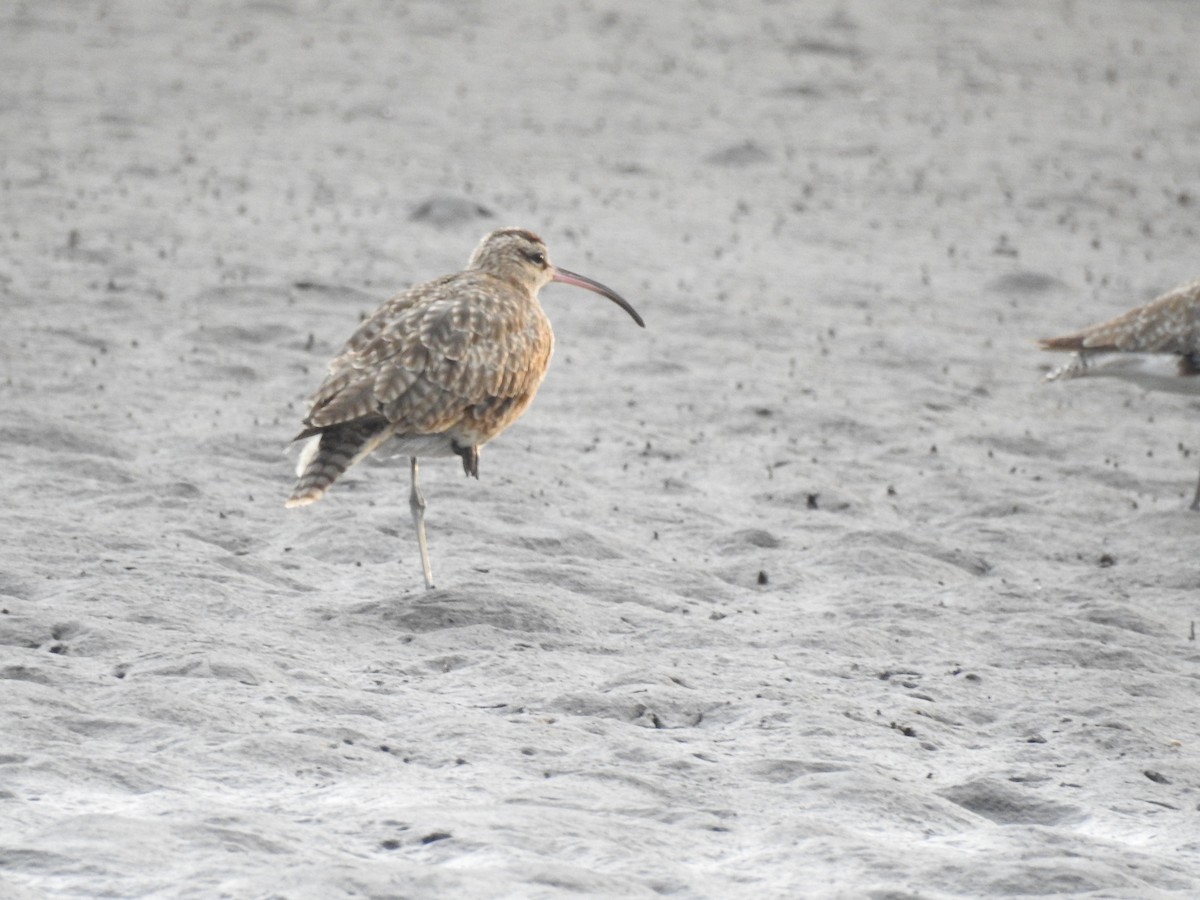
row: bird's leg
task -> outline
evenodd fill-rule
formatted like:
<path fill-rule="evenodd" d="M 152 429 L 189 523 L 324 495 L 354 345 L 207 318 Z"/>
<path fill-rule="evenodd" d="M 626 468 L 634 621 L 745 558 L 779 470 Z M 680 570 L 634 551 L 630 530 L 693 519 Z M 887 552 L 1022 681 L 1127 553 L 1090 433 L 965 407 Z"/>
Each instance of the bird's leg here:
<path fill-rule="evenodd" d="M 430 559 L 424 524 L 424 514 L 426 506 L 426 502 L 419 488 L 418 475 L 418 462 L 416 457 L 410 457 L 411 467 L 411 482 L 410 505 L 417 536 L 424 578 L 427 589 L 434 589 Z"/>
<path fill-rule="evenodd" d="M 1194 511 L 1200 511 L 1200 480 L 1198 482 L 1196 490 L 1190 509 Z"/>
<path fill-rule="evenodd" d="M 479 450 L 478 446 L 473 446 L 465 447 L 453 442 L 451 446 L 454 452 L 461 457 L 465 474 L 469 477 L 474 477 L 478 480 L 479 454 Z"/>

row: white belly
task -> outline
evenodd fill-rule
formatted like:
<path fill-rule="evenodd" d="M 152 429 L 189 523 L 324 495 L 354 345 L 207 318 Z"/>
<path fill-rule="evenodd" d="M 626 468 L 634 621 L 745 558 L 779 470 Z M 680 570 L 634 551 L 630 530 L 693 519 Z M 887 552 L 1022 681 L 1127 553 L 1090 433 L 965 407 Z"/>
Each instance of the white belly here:
<path fill-rule="evenodd" d="M 1099 352 L 1074 355 L 1068 362 L 1048 375 L 1046 380 L 1054 380 L 1084 377 L 1116 377 L 1135 383 L 1145 389 L 1187 394 L 1200 394 L 1200 376 L 1181 373 L 1182 358 L 1176 354 L 1127 352 Z"/>
<path fill-rule="evenodd" d="M 452 446 L 452 440 L 447 434 L 422 435 L 395 437 L 383 444 L 379 452 L 381 456 L 392 457 L 400 456 L 411 457 L 445 457 L 457 455 Z"/>

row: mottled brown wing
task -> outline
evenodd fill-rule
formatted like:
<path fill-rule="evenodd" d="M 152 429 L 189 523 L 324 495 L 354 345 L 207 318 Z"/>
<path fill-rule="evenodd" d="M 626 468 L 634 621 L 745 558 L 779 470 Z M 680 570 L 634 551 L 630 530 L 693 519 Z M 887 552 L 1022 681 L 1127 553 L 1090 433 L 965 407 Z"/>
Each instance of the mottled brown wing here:
<path fill-rule="evenodd" d="M 364 321 L 343 347 L 342 352 L 330 362 L 328 374 L 311 399 L 308 414 L 304 421 L 309 427 L 305 433 L 314 433 L 332 425 L 354 421 L 363 417 L 379 415 L 379 405 L 373 389 L 380 359 L 389 355 L 402 359 L 408 354 L 404 339 L 407 322 L 416 315 L 413 304 L 399 302 L 410 298 L 408 292 L 383 305 Z"/>
<path fill-rule="evenodd" d="M 465 426 L 482 441 L 495 434 L 489 423 L 502 420 L 500 430 L 529 404 L 548 363 L 551 347 L 549 328 L 539 308 L 513 286 L 479 272 L 470 271 L 418 286 L 385 304 L 360 326 L 330 367 L 330 373 L 313 399 L 307 423 L 315 429 L 380 414 L 397 425 L 396 434 L 435 434 Z M 515 414 L 505 419 L 504 414 L 518 406 Z"/>
<path fill-rule="evenodd" d="M 1200 352 L 1200 280 L 1180 287 L 1145 305 L 1129 311 L 1115 318 L 1070 335 L 1039 341 L 1042 347 L 1049 350 L 1147 352 L 1175 353 L 1186 355 Z"/>
<path fill-rule="evenodd" d="M 416 285 L 390 298 L 363 321 L 342 347 L 338 358 L 352 351 L 363 351 L 383 333 L 402 321 L 408 312 L 451 294 L 457 281 L 462 280 L 463 273 L 456 273 Z"/>

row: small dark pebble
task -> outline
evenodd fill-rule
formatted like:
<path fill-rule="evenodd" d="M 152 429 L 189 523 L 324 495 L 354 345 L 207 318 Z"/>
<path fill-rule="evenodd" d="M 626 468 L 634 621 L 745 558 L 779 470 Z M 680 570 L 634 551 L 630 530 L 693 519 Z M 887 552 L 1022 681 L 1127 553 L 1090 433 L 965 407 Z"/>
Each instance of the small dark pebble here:
<path fill-rule="evenodd" d="M 760 570 L 757 576 L 757 584 L 761 586 L 768 584 L 768 577 L 766 571 Z"/>
<path fill-rule="evenodd" d="M 421 838 L 421 843 L 426 845 L 435 842 L 451 838 L 451 834 L 447 832 L 433 832 Z"/>
<path fill-rule="evenodd" d="M 1159 784 L 1171 784 L 1170 780 L 1165 776 L 1158 772 L 1153 770 L 1146 770 L 1142 773 L 1150 780 Z"/>

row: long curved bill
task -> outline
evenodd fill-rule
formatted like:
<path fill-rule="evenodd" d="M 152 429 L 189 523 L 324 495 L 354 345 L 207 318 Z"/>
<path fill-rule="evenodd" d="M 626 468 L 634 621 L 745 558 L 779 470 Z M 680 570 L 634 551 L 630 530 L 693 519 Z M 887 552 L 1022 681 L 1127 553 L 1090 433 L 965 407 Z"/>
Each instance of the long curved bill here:
<path fill-rule="evenodd" d="M 621 296 L 603 284 L 581 275 L 554 266 L 552 280 L 583 288 L 607 297 L 627 312 L 639 326 L 645 327 L 645 323 L 637 311 Z"/>

